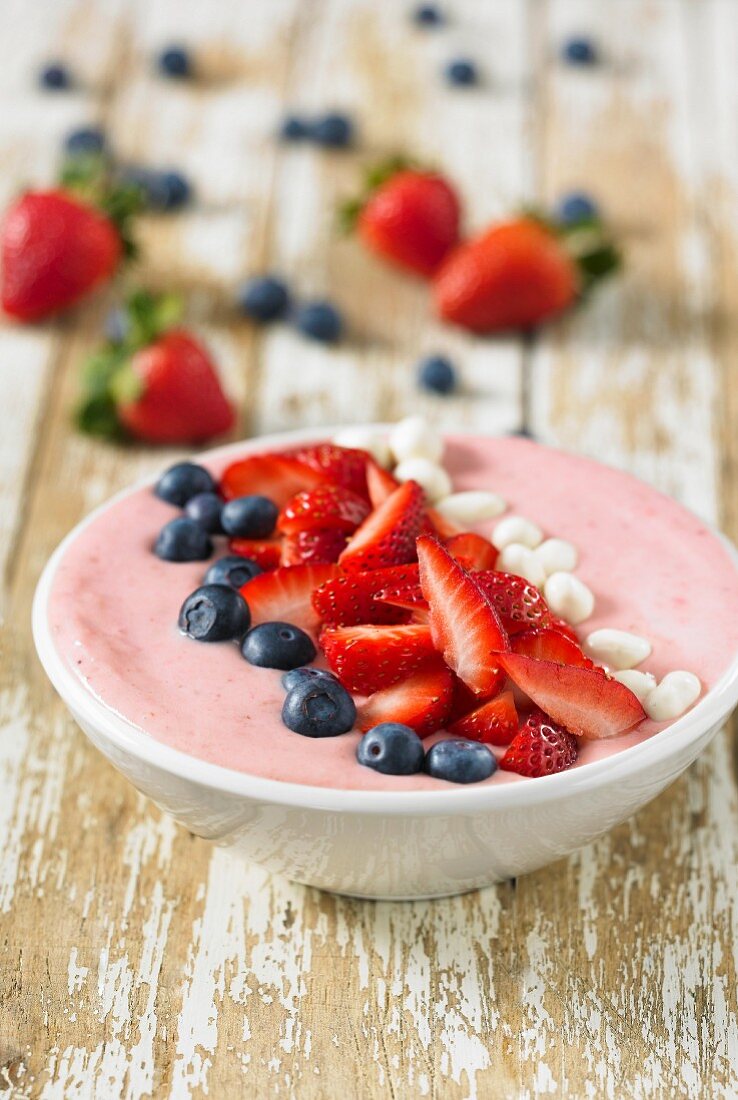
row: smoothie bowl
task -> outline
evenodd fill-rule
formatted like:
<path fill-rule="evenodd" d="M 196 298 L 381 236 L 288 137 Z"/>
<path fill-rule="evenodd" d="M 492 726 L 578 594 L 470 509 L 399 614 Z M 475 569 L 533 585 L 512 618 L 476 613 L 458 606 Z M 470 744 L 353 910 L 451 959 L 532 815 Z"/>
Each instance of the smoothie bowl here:
<path fill-rule="evenodd" d="M 191 830 L 298 882 L 356 896 L 394 898 L 434 897 L 463 892 L 538 868 L 574 850 L 632 814 L 678 776 L 710 741 L 738 700 L 738 563 L 733 547 L 683 508 L 627 474 L 523 440 L 435 434 L 420 420 L 341 433 L 291 433 L 227 446 L 116 496 L 71 532 L 48 563 L 36 592 L 32 623 L 39 656 L 53 684 L 88 737 L 136 787 Z"/>

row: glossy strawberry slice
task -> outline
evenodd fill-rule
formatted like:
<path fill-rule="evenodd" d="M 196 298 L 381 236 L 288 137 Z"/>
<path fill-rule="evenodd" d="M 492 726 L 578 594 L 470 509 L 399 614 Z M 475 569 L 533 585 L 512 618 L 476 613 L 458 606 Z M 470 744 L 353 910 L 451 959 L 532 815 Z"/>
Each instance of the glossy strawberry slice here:
<path fill-rule="evenodd" d="M 468 570 L 494 570 L 498 555 L 498 551 L 488 540 L 473 532 L 465 532 L 451 537 L 445 544 L 450 554 Z"/>
<path fill-rule="evenodd" d="M 325 474 L 330 482 L 368 499 L 367 480 L 367 463 L 371 461 L 371 456 L 363 450 L 343 447 L 330 443 L 322 443 L 313 446 L 298 448 L 288 454 L 319 472 Z"/>
<path fill-rule="evenodd" d="M 579 644 L 566 635 L 555 629 L 545 628 L 525 631 L 511 637 L 511 647 L 514 652 L 541 660 L 553 661 L 557 663 L 592 668 L 594 663 L 582 652 Z"/>
<path fill-rule="evenodd" d="M 283 507 L 278 518 L 277 529 L 284 534 L 291 535 L 306 530 L 317 530 L 327 528 L 339 529 L 351 534 L 360 525 L 370 512 L 370 507 L 365 498 L 351 491 L 336 485 L 320 485 L 313 489 L 302 491 L 291 498 Z"/>
<path fill-rule="evenodd" d="M 461 528 L 444 517 L 441 513 L 434 509 L 428 508 L 426 512 L 423 534 L 431 534 L 444 541 L 463 533 Z"/>
<path fill-rule="evenodd" d="M 229 540 L 229 552 L 253 560 L 265 571 L 277 568 L 280 564 L 282 552 L 282 544 L 280 539 L 256 540 L 237 538 Z"/>
<path fill-rule="evenodd" d="M 422 738 L 431 735 L 444 727 L 448 717 L 453 693 L 452 675 L 443 663 L 437 660 L 426 665 L 406 679 L 374 694 L 358 709 L 357 726 L 364 732 L 383 722 L 396 722 L 412 727 Z"/>
<path fill-rule="evenodd" d="M 285 538 L 282 544 L 281 564 L 286 565 L 335 563 L 346 546 L 348 537 L 345 532 L 334 528 L 327 528 L 313 531 L 301 531 Z"/>
<path fill-rule="evenodd" d="M 508 745 L 518 732 L 518 718 L 512 691 L 506 691 L 454 722 L 449 728 L 449 732 L 457 736 L 489 744 L 500 745 Z"/>
<path fill-rule="evenodd" d="M 565 729 L 553 722 L 538 709 L 529 715 L 511 742 L 507 750 L 499 762 L 500 768 L 528 777 L 539 777 L 552 774 L 566 770 L 575 763 L 578 755 L 578 745 L 575 737 Z"/>
<path fill-rule="evenodd" d="M 316 587 L 323 583 L 336 573 L 336 566 L 329 565 L 310 565 L 282 566 L 271 572 L 258 575 L 244 585 L 240 590 L 250 609 L 252 625 L 272 621 L 287 622 L 314 633 L 319 628 L 319 619 L 312 605 L 312 594 Z"/>
<path fill-rule="evenodd" d="M 602 669 L 562 665 L 509 652 L 500 654 L 498 659 L 512 681 L 542 710 L 554 721 L 575 735 L 590 739 L 598 739 L 616 736 L 627 731 L 645 718 L 644 708 L 634 694 L 622 684 L 609 678 Z"/>
<path fill-rule="evenodd" d="M 324 624 L 345 626 L 365 624 L 397 624 L 409 621 L 409 612 L 376 600 L 375 595 L 390 581 L 406 579 L 412 569 L 417 576 L 417 566 L 410 565 L 346 574 L 334 578 L 319 587 L 313 595 L 313 603 Z"/>
<path fill-rule="evenodd" d="M 408 481 L 397 488 L 365 521 L 354 534 L 340 559 L 341 567 L 347 571 L 363 571 L 408 563 L 416 560 L 416 541 L 423 520 L 424 494 L 419 485 L 413 481 Z"/>
<path fill-rule="evenodd" d="M 475 579 L 494 605 L 508 634 L 513 634 L 535 627 L 547 626 L 550 614 L 546 602 L 538 589 L 523 578 L 513 574 L 488 570 L 475 574 Z"/>
<path fill-rule="evenodd" d="M 369 498 L 373 507 L 377 509 L 401 484 L 387 471 L 371 459 L 366 468 L 366 475 Z"/>
<path fill-rule="evenodd" d="M 576 644 L 580 646 L 580 640 L 574 628 L 563 619 L 554 615 L 549 611 L 548 627 L 564 635 Z"/>
<path fill-rule="evenodd" d="M 320 642 L 331 668 L 347 689 L 364 694 L 370 694 L 406 678 L 435 655 L 429 627 L 423 625 L 365 626 L 327 627 L 321 633 Z"/>
<path fill-rule="evenodd" d="M 327 482 L 326 474 L 288 456 L 276 454 L 250 455 L 229 465 L 222 474 L 220 484 L 221 493 L 227 500 L 246 495 L 256 494 L 268 497 L 280 508 L 297 493 Z"/>
<path fill-rule="evenodd" d="M 499 678 L 499 652 L 508 649 L 508 640 L 496 611 L 475 581 L 474 576 L 466 571 L 436 539 L 422 535 L 417 542 L 421 589 L 430 607 L 430 622 L 434 643 L 448 665 L 475 694 L 483 698 L 491 695 Z"/>

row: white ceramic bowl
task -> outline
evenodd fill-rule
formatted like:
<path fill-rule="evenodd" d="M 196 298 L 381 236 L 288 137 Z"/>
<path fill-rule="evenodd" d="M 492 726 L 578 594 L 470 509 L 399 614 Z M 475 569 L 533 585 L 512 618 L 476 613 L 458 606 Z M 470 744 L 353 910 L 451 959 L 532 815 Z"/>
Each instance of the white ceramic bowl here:
<path fill-rule="evenodd" d="M 677 778 L 712 739 L 738 701 L 738 653 L 721 679 L 685 716 L 647 741 L 605 759 L 559 774 L 519 783 L 437 791 L 377 792 L 320 788 L 255 777 L 197 759 L 154 740 L 101 704 L 64 663 L 50 635 L 47 606 L 58 561 L 92 515 L 69 534 L 47 564 L 38 585 L 33 606 L 33 631 L 38 654 L 51 681 L 90 740 L 142 792 L 196 834 L 238 851 L 248 858 L 295 881 L 340 893 L 364 897 L 404 899 L 453 895 L 534 870 L 577 849 L 630 816 Z M 222 447 L 217 455 L 296 442 L 317 435 L 315 431 Z M 738 570 L 738 553 L 729 548 Z"/>

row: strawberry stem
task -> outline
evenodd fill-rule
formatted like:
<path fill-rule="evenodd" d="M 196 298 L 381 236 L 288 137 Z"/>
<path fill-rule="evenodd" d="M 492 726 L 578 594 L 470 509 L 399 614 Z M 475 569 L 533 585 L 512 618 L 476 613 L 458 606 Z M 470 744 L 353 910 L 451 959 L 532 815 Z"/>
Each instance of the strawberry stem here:
<path fill-rule="evenodd" d="M 411 157 L 401 154 L 393 154 L 365 168 L 362 188 L 358 194 L 343 201 L 338 207 L 337 218 L 339 230 L 345 234 L 351 233 L 365 204 L 374 192 L 400 172 L 411 170 L 426 172 L 433 171 L 430 167 L 422 165 Z"/>

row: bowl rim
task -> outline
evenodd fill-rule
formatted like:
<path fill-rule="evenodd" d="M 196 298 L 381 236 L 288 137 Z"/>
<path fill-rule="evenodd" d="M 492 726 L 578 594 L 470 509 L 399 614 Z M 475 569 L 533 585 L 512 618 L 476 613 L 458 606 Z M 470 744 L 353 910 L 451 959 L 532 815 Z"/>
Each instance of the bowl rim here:
<path fill-rule="evenodd" d="M 645 740 L 604 759 L 527 783 L 472 785 L 428 791 L 375 791 L 315 786 L 256 776 L 201 759 L 165 744 L 108 707 L 71 670 L 55 646 L 46 612 L 55 574 L 64 554 L 84 529 L 113 504 L 131 494 L 154 484 L 160 474 L 145 476 L 98 505 L 63 538 L 44 567 L 35 590 L 32 611 L 32 630 L 38 656 L 50 681 L 68 707 L 118 749 L 147 764 L 179 778 L 233 796 L 240 796 L 261 802 L 355 814 L 428 815 L 516 808 L 562 799 L 632 777 L 679 754 L 702 735 L 723 723 L 738 702 L 738 650 L 718 682 L 686 713 L 669 726 Z M 328 439 L 342 428 L 328 426 L 271 434 L 229 443 L 192 456 L 192 461 L 217 461 L 233 454 L 257 453 L 268 448 Z M 676 503 L 697 518 L 724 546 L 738 573 L 738 550 L 724 534 L 680 503 Z M 577 454 L 577 458 L 601 467 L 609 464 Z M 378 422 L 365 426 L 385 432 L 391 425 Z M 479 436 L 485 433 L 444 432 L 450 436 Z M 644 483 L 632 473 L 618 470 L 622 475 Z M 674 502 L 673 498 L 649 485 L 652 490 Z M 558 450 L 537 442 L 528 444 Z"/>

